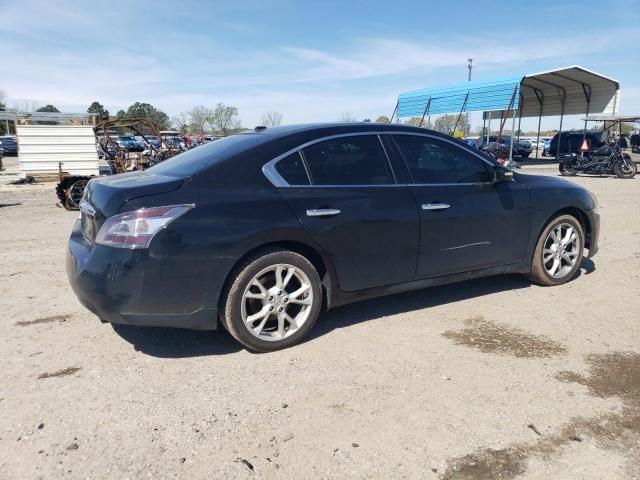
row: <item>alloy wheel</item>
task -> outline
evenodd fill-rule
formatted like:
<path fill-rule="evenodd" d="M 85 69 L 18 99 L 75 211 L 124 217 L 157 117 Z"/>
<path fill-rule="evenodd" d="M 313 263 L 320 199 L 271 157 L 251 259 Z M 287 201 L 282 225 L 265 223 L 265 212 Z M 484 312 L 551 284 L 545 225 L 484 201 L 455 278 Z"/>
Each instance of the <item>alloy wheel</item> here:
<path fill-rule="evenodd" d="M 546 273 L 553 278 L 560 279 L 572 272 L 579 256 L 580 240 L 577 229 L 572 225 L 568 223 L 560 223 L 552 229 L 545 240 L 543 248 L 542 260 Z"/>
<path fill-rule="evenodd" d="M 241 312 L 243 322 L 249 332 L 259 339 L 269 341 L 278 341 L 288 337 L 293 334 L 306 322 L 309 317 L 314 300 L 313 291 L 309 278 L 302 269 L 286 264 L 278 264 L 267 267 L 254 276 L 245 289 L 242 297 Z"/>

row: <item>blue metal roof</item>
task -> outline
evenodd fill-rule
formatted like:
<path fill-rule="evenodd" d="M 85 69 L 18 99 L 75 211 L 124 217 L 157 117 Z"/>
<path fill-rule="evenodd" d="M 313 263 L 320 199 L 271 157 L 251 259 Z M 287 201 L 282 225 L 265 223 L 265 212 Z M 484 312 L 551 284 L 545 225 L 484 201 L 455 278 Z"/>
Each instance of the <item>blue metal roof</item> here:
<path fill-rule="evenodd" d="M 513 97 L 514 104 L 510 107 L 516 110 L 519 106 L 519 97 L 520 85 L 525 75 L 520 75 L 501 78 L 490 81 L 474 81 L 447 86 L 416 90 L 399 94 L 397 117 L 422 117 L 430 97 L 431 99 L 428 114 L 433 115 L 447 113 L 460 112 L 464 106 L 464 112 L 507 110 Z"/>

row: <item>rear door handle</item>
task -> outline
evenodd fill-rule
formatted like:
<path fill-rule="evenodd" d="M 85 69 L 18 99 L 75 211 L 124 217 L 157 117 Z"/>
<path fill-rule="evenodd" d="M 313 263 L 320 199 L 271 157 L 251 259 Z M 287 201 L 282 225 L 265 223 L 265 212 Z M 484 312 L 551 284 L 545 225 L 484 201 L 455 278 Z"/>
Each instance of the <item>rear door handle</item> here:
<path fill-rule="evenodd" d="M 307 216 L 312 217 L 318 217 L 333 216 L 337 215 L 341 213 L 341 210 L 337 209 L 325 208 L 323 209 L 308 209 L 306 212 Z"/>
<path fill-rule="evenodd" d="M 442 210 L 450 208 L 450 205 L 445 203 L 429 203 L 425 204 L 422 204 L 422 209 L 425 210 Z"/>

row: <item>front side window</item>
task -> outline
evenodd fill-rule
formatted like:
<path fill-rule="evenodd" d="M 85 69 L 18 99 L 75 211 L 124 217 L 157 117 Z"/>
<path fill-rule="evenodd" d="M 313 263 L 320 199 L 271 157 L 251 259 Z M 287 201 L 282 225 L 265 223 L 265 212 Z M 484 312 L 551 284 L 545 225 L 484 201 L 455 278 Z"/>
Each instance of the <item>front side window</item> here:
<path fill-rule="evenodd" d="M 428 137 L 404 135 L 394 135 L 394 139 L 406 163 L 415 184 L 464 183 L 490 182 L 492 178 L 489 167 L 486 163 L 462 148 L 444 141 Z"/>
<path fill-rule="evenodd" d="M 302 150 L 311 177 L 312 183 L 316 185 L 383 185 L 395 183 L 386 155 L 377 135 L 358 135 L 360 136 L 345 137 L 319 142 Z"/>

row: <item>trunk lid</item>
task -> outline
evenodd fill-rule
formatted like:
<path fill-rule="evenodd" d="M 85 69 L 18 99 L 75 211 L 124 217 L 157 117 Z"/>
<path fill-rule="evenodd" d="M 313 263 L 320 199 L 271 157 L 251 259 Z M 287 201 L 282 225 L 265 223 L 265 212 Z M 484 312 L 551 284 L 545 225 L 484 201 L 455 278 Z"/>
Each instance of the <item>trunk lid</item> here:
<path fill-rule="evenodd" d="M 100 228 L 106 219 L 118 213 L 124 203 L 136 198 L 170 192 L 179 188 L 183 182 L 183 178 L 155 174 L 147 171 L 139 171 L 100 178 L 91 180 L 85 191 L 81 207 L 81 220 L 83 234 L 86 240 L 93 242 Z"/>

